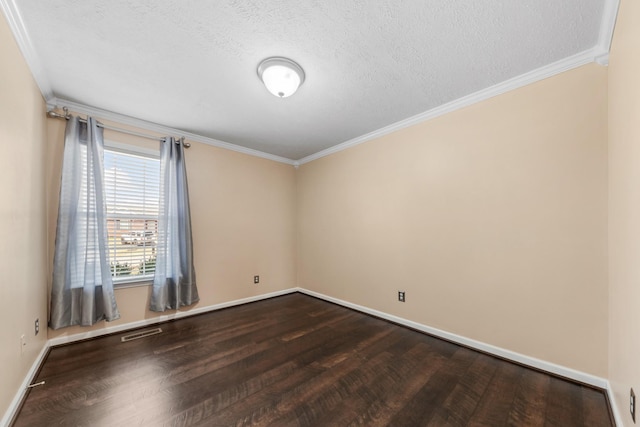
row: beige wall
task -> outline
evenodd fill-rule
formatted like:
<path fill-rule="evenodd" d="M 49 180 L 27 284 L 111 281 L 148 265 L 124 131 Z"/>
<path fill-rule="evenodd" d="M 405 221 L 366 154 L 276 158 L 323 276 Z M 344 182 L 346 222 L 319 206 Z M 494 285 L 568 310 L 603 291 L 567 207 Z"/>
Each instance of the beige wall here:
<path fill-rule="evenodd" d="M 610 312 L 609 345 L 609 377 L 614 393 L 615 400 L 626 425 L 632 425 L 629 409 L 629 389 L 633 386 L 636 393 L 640 397 L 640 179 L 640 4 L 636 1 L 622 0 L 610 58 L 609 75 L 609 283 Z M 636 416 L 640 417 L 638 409 Z"/>
<path fill-rule="evenodd" d="M 0 142 L 3 150 L 0 156 L 0 210 L 1 214 L 0 229 L 0 271 L 4 272 L 0 286 L 0 303 L 2 307 L 0 326 L 0 418 L 2 418 L 30 368 L 44 345 L 47 337 L 46 284 L 47 280 L 45 188 L 44 174 L 45 150 L 45 107 L 42 97 L 16 44 L 4 17 L 0 15 L 0 57 L 2 61 L 0 68 Z M 40 318 L 41 332 L 36 338 L 34 330 L 34 320 Z M 20 337 L 23 333 L 28 344 L 21 355 Z"/>
<path fill-rule="evenodd" d="M 295 219 L 295 170 L 292 166 L 190 141 L 192 145 L 186 152 L 192 219 L 196 275 L 201 301 L 187 310 L 295 287 Z M 49 332 L 49 338 L 81 333 L 156 317 L 161 314 L 148 311 L 150 286 L 116 290 L 116 297 L 122 319 L 112 322 L 101 322 L 91 327 L 71 327 Z M 50 230 L 49 261 L 52 264 L 65 122 L 50 118 L 47 122 L 50 145 L 47 168 Z M 156 149 L 159 143 L 110 131 L 106 131 L 104 139 Z M 253 275 L 260 275 L 260 285 L 253 284 Z"/>
<path fill-rule="evenodd" d="M 607 377 L 607 275 L 606 271 L 607 159 L 607 68 L 591 64 L 301 166 L 298 178 L 298 283 L 301 287 L 544 360 L 603 377 Z M 407 303 L 397 302 L 397 290 L 406 290 Z"/>

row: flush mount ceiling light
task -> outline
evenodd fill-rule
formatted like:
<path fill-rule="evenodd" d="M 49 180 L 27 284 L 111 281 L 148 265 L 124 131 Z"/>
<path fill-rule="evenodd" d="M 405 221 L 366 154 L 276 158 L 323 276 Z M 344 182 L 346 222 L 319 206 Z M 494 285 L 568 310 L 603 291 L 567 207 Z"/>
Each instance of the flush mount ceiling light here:
<path fill-rule="evenodd" d="M 262 61 L 259 65 L 257 71 L 259 76 L 265 85 L 269 92 L 278 97 L 283 98 L 288 97 L 295 93 L 300 85 L 304 82 L 305 74 L 303 70 L 298 64 L 291 60 L 283 57 L 271 57 Z"/>

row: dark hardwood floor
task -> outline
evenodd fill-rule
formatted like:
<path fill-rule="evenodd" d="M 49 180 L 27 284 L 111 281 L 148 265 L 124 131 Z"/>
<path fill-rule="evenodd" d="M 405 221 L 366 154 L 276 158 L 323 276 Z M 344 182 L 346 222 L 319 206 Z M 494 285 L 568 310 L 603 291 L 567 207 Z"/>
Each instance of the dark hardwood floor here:
<path fill-rule="evenodd" d="M 163 334 L 121 344 L 120 334 L 52 348 L 35 382 L 46 380 L 45 385 L 31 389 L 14 426 L 160 426 L 164 425 L 235 426 L 383 426 L 612 426 L 604 391 L 584 386 L 514 364 L 348 309 L 301 294 L 292 294 L 162 324 Z"/>

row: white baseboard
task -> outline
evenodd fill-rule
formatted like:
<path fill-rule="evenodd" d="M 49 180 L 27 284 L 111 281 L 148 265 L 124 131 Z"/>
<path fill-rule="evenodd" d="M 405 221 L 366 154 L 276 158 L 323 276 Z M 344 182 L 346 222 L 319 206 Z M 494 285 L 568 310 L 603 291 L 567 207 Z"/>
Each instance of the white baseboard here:
<path fill-rule="evenodd" d="M 50 347 L 96 337 L 120 332 L 156 324 L 171 320 L 178 319 L 235 306 L 292 293 L 297 292 L 297 287 L 284 290 L 278 291 L 226 302 L 198 308 L 186 311 L 174 311 L 169 314 L 143 320 L 86 332 L 65 336 L 50 339 L 48 343 Z"/>
<path fill-rule="evenodd" d="M 615 400 L 610 382 L 606 379 L 542 360 L 478 341 L 444 331 L 376 310 L 322 294 L 299 287 L 297 291 L 311 296 L 384 319 L 466 346 L 506 359 L 586 384 L 606 390 L 607 395 L 614 420 L 616 426 L 624 426 L 623 419 Z"/>
<path fill-rule="evenodd" d="M 231 301 L 186 311 L 178 311 L 171 314 L 97 330 L 48 340 L 26 376 L 20 389 L 16 394 L 0 423 L 2 427 L 8 426 L 19 407 L 28 387 L 41 364 L 49 348 L 54 346 L 160 323 L 165 321 L 182 318 L 292 293 L 298 292 L 381 318 L 484 352 L 525 365 L 606 390 L 611 406 L 616 424 L 622 426 L 621 418 L 608 380 L 566 367 L 515 352 L 431 327 L 403 318 L 302 288 L 298 287 Z"/>
<path fill-rule="evenodd" d="M 416 322 L 342 300 L 302 288 L 297 288 L 299 292 L 331 302 L 409 327 L 468 347 L 506 359 L 541 370 L 570 379 L 604 389 L 608 389 L 608 381 L 602 378 L 566 367 L 542 360 L 468 338 L 431 327 Z"/>
<path fill-rule="evenodd" d="M 55 338 L 48 340 L 25 377 L 20 389 L 19 389 L 0 422 L 0 427 L 7 427 L 15 415 L 18 410 L 27 390 L 28 385 L 33 381 L 35 374 L 43 362 L 43 360 L 49 348 L 54 346 L 110 334 L 155 324 L 170 320 L 182 318 L 230 307 L 297 292 L 297 287 L 288 289 L 231 301 L 204 307 L 200 307 L 189 311 L 175 311 L 168 315 L 164 315 L 149 319 L 124 324 L 93 331 Z"/>
<path fill-rule="evenodd" d="M 609 381 L 607 381 L 607 394 L 612 412 L 614 417 L 615 425 L 622 427 L 624 426 L 623 419 L 620 412 L 616 402 L 612 387 Z"/>
<path fill-rule="evenodd" d="M 8 427 L 13 418 L 16 414 L 23 400 L 29 386 L 35 377 L 36 373 L 43 362 L 49 348 L 49 342 L 47 341 L 34 361 L 23 381 L 20 387 L 9 406 L 4 415 L 0 421 L 0 426 L 4 427 Z"/>

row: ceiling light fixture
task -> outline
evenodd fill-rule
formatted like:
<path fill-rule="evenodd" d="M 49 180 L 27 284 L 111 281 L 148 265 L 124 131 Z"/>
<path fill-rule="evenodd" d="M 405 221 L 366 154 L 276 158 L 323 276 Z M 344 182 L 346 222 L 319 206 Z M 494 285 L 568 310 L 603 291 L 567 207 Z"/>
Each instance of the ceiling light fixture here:
<path fill-rule="evenodd" d="M 303 70 L 298 64 L 291 60 L 283 57 L 271 57 L 262 61 L 259 65 L 257 71 L 259 76 L 265 85 L 269 92 L 278 97 L 283 98 L 288 97 L 294 94 L 305 79 L 305 74 Z"/>

